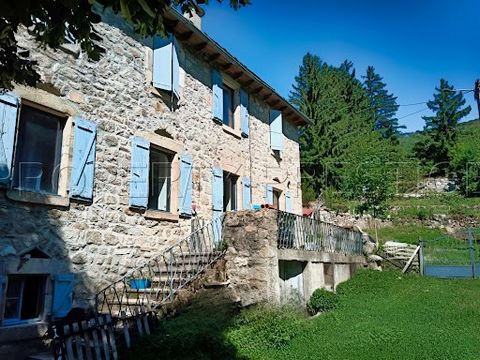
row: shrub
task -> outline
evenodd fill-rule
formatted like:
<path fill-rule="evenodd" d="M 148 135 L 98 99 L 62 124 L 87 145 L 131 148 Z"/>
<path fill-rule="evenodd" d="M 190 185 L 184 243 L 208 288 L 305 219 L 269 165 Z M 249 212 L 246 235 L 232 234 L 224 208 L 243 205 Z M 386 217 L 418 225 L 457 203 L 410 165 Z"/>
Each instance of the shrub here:
<path fill-rule="evenodd" d="M 307 304 L 307 309 L 310 314 L 314 315 L 320 312 L 324 312 L 329 311 L 335 309 L 338 303 L 338 297 L 335 293 L 328 291 L 324 289 L 317 289 L 311 296 Z"/>

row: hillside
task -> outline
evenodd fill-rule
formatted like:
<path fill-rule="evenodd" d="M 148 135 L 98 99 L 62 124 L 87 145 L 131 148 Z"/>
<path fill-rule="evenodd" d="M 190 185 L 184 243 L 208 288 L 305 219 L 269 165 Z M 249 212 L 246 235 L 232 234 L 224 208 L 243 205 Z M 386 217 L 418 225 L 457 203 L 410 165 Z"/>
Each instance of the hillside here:
<path fill-rule="evenodd" d="M 459 142 L 468 141 L 480 138 L 480 120 L 478 119 L 466 122 L 460 123 L 458 128 L 459 132 Z M 419 141 L 423 137 L 420 131 L 415 132 L 405 133 L 399 138 L 401 151 L 406 154 L 411 154 L 414 144 Z"/>

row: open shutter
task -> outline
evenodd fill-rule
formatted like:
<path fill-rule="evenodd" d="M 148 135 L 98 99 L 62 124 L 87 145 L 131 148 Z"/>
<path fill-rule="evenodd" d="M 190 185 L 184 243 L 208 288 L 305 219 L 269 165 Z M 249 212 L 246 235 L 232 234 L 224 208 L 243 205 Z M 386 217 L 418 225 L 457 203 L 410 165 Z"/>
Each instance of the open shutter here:
<path fill-rule="evenodd" d="M 3 325 L 3 313 L 5 306 L 6 287 L 7 285 L 7 276 L 5 275 L 0 274 L 0 326 Z"/>
<path fill-rule="evenodd" d="M 149 186 L 148 182 L 149 178 L 149 157 L 150 145 L 149 141 L 139 137 L 132 137 L 131 171 L 129 204 L 129 206 L 138 208 L 146 209 L 148 204 L 148 196 Z"/>
<path fill-rule="evenodd" d="M 178 56 L 178 46 L 177 42 L 174 37 L 172 49 L 172 90 L 177 99 L 180 97 L 179 82 L 180 74 L 180 70 Z"/>
<path fill-rule="evenodd" d="M 179 215 L 186 217 L 191 217 L 192 213 L 192 159 L 191 155 L 187 154 L 183 154 L 180 158 L 180 178 L 179 201 Z"/>
<path fill-rule="evenodd" d="M 212 116 L 215 121 L 222 122 L 223 116 L 223 81 L 221 73 L 217 69 L 212 69 L 212 90 L 213 94 L 212 103 Z"/>
<path fill-rule="evenodd" d="M 216 244 L 220 243 L 222 235 L 222 226 L 223 204 L 223 172 L 221 168 L 216 167 L 212 169 L 213 178 L 212 181 L 212 194 L 213 214 L 212 218 L 213 232 L 213 239 Z"/>
<path fill-rule="evenodd" d="M 212 169 L 213 178 L 212 181 L 212 198 L 213 210 L 218 211 L 223 211 L 223 172 L 221 168 L 216 167 Z"/>
<path fill-rule="evenodd" d="M 72 308 L 73 299 L 74 277 L 74 273 L 67 273 L 65 274 L 58 274 L 54 276 L 53 296 L 52 309 L 52 317 L 57 318 L 65 317 Z"/>
<path fill-rule="evenodd" d="M 275 110 L 270 110 L 270 136 L 271 146 L 272 150 L 283 151 L 283 142 L 282 119 L 282 115 L 281 111 Z"/>
<path fill-rule="evenodd" d="M 179 69 L 178 52 L 176 46 L 174 36 L 170 36 L 167 38 L 155 37 L 153 41 L 153 65 L 152 74 L 153 86 L 160 89 L 173 92 L 178 99 L 179 95 Z"/>
<path fill-rule="evenodd" d="M 245 90 L 241 89 L 240 92 L 240 106 L 241 128 L 241 132 L 244 137 L 248 137 L 249 135 L 249 111 L 248 113 L 249 99 L 248 94 Z"/>
<path fill-rule="evenodd" d="M 13 152 L 18 110 L 20 101 L 13 93 L 6 93 L 0 96 L 0 185 L 9 185 L 12 175 L 12 166 Z"/>
<path fill-rule="evenodd" d="M 285 211 L 291 213 L 292 211 L 292 201 L 290 192 L 286 191 L 288 192 L 285 192 Z"/>
<path fill-rule="evenodd" d="M 70 196 L 74 198 L 78 198 L 91 201 L 93 198 L 94 176 L 96 145 L 96 123 L 77 117 L 74 121 L 75 125 L 73 150 L 72 169 L 71 181 Z"/>
<path fill-rule="evenodd" d="M 243 209 L 250 209 L 251 205 L 251 188 L 250 181 L 249 177 L 245 176 L 242 181 L 243 192 L 242 195 L 243 205 Z"/>
<path fill-rule="evenodd" d="M 273 205 L 273 189 L 272 185 L 268 184 L 267 184 L 265 188 L 266 188 L 265 197 L 265 203 L 268 204 Z"/>

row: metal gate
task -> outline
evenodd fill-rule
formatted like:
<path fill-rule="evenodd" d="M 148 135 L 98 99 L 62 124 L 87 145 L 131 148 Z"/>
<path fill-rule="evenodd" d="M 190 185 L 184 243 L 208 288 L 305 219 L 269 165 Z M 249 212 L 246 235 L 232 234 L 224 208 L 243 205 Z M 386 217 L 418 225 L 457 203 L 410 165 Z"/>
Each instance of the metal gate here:
<path fill-rule="evenodd" d="M 480 277 L 480 260 L 479 243 L 480 239 L 479 232 L 473 229 L 469 229 L 458 237 L 450 236 L 445 236 L 421 242 L 422 247 L 421 256 L 422 268 L 424 276 L 429 276 L 443 278 L 471 278 Z"/>

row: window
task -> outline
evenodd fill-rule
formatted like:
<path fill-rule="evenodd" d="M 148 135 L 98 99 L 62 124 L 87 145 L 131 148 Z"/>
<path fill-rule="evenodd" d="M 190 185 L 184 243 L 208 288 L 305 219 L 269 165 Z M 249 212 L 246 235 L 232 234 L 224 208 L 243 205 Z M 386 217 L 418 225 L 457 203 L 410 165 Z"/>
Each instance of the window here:
<path fill-rule="evenodd" d="M 38 319 L 42 314 L 44 305 L 44 300 L 46 279 L 46 275 L 29 275 L 27 276 L 13 275 L 8 277 L 8 284 L 5 298 L 4 319 L 4 324 L 7 325 L 17 324 L 23 321 Z"/>
<path fill-rule="evenodd" d="M 281 191 L 276 189 L 273 189 L 273 205 L 275 209 L 280 210 L 280 203 Z"/>
<path fill-rule="evenodd" d="M 232 128 L 234 128 L 234 90 L 228 86 L 224 84 L 223 85 L 223 124 L 224 124 Z"/>
<path fill-rule="evenodd" d="M 169 212 L 171 207 L 171 172 L 173 156 L 170 154 L 159 150 L 155 148 L 151 148 L 150 153 L 150 172 L 149 176 L 150 186 L 148 204 L 149 209 Z"/>
<path fill-rule="evenodd" d="M 63 131 L 66 119 L 28 106 L 23 105 L 20 113 L 16 152 L 14 166 L 13 188 L 50 194 L 58 194 L 58 182 L 60 170 L 61 151 Z"/>
<path fill-rule="evenodd" d="M 223 172 L 223 196 L 224 194 L 223 203 L 224 211 L 232 211 L 237 210 L 237 185 L 238 177 L 228 172 Z"/>

